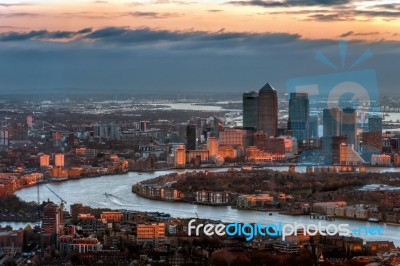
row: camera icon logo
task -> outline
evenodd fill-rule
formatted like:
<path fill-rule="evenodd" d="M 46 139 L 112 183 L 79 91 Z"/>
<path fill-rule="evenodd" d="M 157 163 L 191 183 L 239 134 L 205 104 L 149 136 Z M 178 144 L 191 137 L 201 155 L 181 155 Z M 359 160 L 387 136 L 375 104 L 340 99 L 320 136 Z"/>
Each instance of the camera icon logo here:
<path fill-rule="evenodd" d="M 368 131 L 368 121 L 370 116 L 380 116 L 379 94 L 375 69 L 352 70 L 372 56 L 372 51 L 368 49 L 345 71 L 335 72 L 323 75 L 301 77 L 287 80 L 286 85 L 289 98 L 289 112 L 288 129 L 297 140 L 303 151 L 299 162 L 312 165 L 353 164 L 364 163 L 363 157 L 359 156 L 362 144 L 361 139 L 357 137 L 358 127 Z M 353 154 L 354 160 L 342 162 L 339 153 L 335 155 L 335 149 L 343 143 L 349 146 L 349 153 Z M 342 70 L 346 68 L 347 46 L 347 41 L 339 41 L 339 47 Z M 315 58 L 319 61 L 335 70 L 340 68 L 321 52 L 317 52 Z M 311 149 L 318 146 L 323 148 L 319 151 Z M 301 129 L 295 127 L 300 123 L 304 123 Z M 318 137 L 322 137 L 320 142 Z"/>

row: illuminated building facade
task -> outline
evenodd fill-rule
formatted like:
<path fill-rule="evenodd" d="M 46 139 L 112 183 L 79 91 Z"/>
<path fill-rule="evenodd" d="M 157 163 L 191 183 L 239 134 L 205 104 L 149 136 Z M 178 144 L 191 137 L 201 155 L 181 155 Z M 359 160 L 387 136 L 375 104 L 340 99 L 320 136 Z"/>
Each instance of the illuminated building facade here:
<path fill-rule="evenodd" d="M 58 153 L 60 154 L 55 154 L 54 159 L 55 167 L 64 167 L 64 154 Z"/>
<path fill-rule="evenodd" d="M 45 154 L 44 154 L 40 156 L 39 155 L 39 159 L 40 167 L 49 167 L 50 163 L 50 156 Z"/>
<path fill-rule="evenodd" d="M 183 145 L 179 145 L 175 148 L 174 155 L 174 166 L 177 167 L 184 167 L 186 164 L 186 147 Z"/>
<path fill-rule="evenodd" d="M 277 91 L 268 83 L 263 87 L 261 88 L 258 94 L 258 125 L 257 129 L 265 132 L 269 136 L 275 137 L 277 135 L 278 115 L 278 102 Z"/>

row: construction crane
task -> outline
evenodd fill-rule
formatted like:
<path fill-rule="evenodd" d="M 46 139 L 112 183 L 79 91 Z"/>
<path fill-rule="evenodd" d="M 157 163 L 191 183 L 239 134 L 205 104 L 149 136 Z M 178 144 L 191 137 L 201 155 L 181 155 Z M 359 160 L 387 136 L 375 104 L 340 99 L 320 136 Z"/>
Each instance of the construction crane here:
<path fill-rule="evenodd" d="M 39 228 L 40 240 L 38 247 L 39 251 L 39 256 L 42 257 L 43 257 L 43 240 L 42 221 L 43 223 L 42 218 L 40 214 L 40 184 L 38 181 L 37 186 L 37 194 L 38 212 L 38 224 Z M 46 184 L 43 184 L 43 186 L 44 186 L 54 194 L 61 202 L 61 208 L 63 208 L 63 205 L 67 203 L 63 198 L 62 198 Z"/>
<path fill-rule="evenodd" d="M 67 203 L 64 199 L 59 196 L 56 192 L 51 189 L 48 185 L 44 184 L 44 186 L 52 192 L 56 197 L 60 199 L 61 203 L 62 205 L 63 203 L 63 205 Z"/>

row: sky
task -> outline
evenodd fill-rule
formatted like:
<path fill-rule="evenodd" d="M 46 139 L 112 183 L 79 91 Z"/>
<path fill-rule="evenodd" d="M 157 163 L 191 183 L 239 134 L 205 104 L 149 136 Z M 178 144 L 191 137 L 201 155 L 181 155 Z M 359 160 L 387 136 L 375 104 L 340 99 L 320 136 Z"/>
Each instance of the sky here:
<path fill-rule="evenodd" d="M 46 0 L 8 0 L 0 0 L 0 93 L 57 93 L 61 92 L 110 93 L 128 92 L 134 94 L 157 93 L 173 94 L 177 92 L 190 94 L 213 93 L 236 93 L 251 90 L 257 90 L 269 81 L 280 93 L 285 91 L 287 81 L 294 78 L 372 69 L 376 71 L 379 93 L 384 94 L 399 94 L 400 74 L 400 2 L 396 0 L 278 0 L 148 0 L 144 1 L 112 0 Z M 339 39 L 349 41 L 345 62 L 341 58 L 338 46 Z M 369 48 L 374 55 L 355 67 L 350 66 Z M 316 53 L 324 53 L 336 68 L 315 59 Z"/>

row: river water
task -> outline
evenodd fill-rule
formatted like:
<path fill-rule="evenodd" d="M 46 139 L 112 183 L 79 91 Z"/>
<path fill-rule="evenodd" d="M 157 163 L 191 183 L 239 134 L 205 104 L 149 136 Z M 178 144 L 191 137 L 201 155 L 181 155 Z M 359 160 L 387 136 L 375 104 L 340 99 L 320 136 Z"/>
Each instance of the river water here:
<path fill-rule="evenodd" d="M 34 222 L 20 222 L 6 221 L 2 221 L 1 223 L 0 221 L 0 226 L 4 228 L 5 227 L 8 225 L 9 225 L 15 230 L 22 228 L 23 229 L 28 225 L 30 225 L 32 228 L 38 224 Z"/>
<path fill-rule="evenodd" d="M 351 229 L 361 226 L 367 226 L 378 225 L 374 223 L 341 219 L 333 221 L 326 221 L 312 220 L 307 216 L 294 216 L 282 215 L 274 212 L 272 216 L 267 213 L 258 211 L 234 209 L 228 206 L 220 207 L 197 205 L 186 203 L 156 201 L 142 198 L 131 192 L 132 185 L 137 182 L 177 171 L 182 173 L 187 170 L 169 170 L 167 171 L 161 171 L 142 173 L 131 172 L 127 174 L 81 179 L 49 184 L 47 185 L 67 202 L 66 207 L 74 203 L 81 203 L 96 208 L 106 208 L 153 212 L 157 211 L 171 214 L 174 217 L 189 218 L 199 216 L 199 217 L 227 222 L 256 222 L 260 221 L 264 224 L 269 223 L 304 223 L 304 224 L 321 222 L 323 224 L 327 224 L 332 223 L 337 224 L 342 223 L 349 224 Z M 365 236 L 364 239 L 369 240 L 387 240 L 392 241 L 398 246 L 400 246 L 400 226 L 385 224 L 380 224 L 384 229 L 384 236 Z M 19 197 L 26 201 L 37 201 L 37 187 L 29 187 L 15 192 Z M 59 203 L 60 201 L 56 196 L 41 184 L 40 189 L 40 201 L 49 199 L 54 202 Z M 399 169 L 391 168 L 373 168 L 369 171 L 380 172 L 385 171 L 394 173 L 394 177 L 398 176 L 396 173 Z M 274 170 L 287 170 L 287 167 L 268 167 Z M 207 169 L 210 171 L 224 171 L 227 169 Z M 297 171 L 304 171 L 306 167 L 298 167 Z M 105 193 L 114 195 L 116 197 L 105 197 Z"/>

